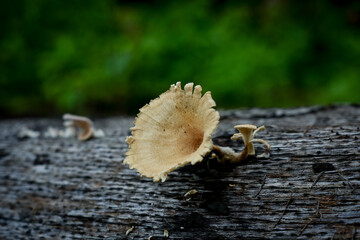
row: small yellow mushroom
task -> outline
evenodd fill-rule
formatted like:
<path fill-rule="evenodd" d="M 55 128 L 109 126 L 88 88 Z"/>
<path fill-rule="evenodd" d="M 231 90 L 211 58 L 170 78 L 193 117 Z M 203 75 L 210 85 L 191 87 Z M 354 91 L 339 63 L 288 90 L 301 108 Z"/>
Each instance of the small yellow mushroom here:
<path fill-rule="evenodd" d="M 81 116 L 79 116 L 71 114 L 64 114 L 63 117 L 64 120 L 74 124 L 82 130 L 78 137 L 79 140 L 84 141 L 89 139 L 93 136 L 94 132 L 93 124 L 91 120 L 89 118 Z"/>
<path fill-rule="evenodd" d="M 255 156 L 255 149 L 253 143 L 258 142 L 263 143 L 266 147 L 266 151 L 262 154 L 255 157 L 259 158 L 267 156 L 271 148 L 269 143 L 262 139 L 254 139 L 254 137 L 257 132 L 265 129 L 265 127 L 263 126 L 257 128 L 256 126 L 248 124 L 242 125 L 236 125 L 235 128 L 240 132 L 235 134 L 230 138 L 233 140 L 243 139 L 245 146 L 241 153 L 236 153 L 233 149 L 226 147 L 214 146 L 214 151 L 219 157 L 222 162 L 229 161 L 233 163 L 239 162 L 247 158 L 247 156 Z"/>

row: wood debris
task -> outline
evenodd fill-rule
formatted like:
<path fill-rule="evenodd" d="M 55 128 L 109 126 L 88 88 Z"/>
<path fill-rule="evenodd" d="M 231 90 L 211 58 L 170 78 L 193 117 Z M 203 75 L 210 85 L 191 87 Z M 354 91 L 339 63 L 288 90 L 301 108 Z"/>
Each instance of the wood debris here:
<path fill-rule="evenodd" d="M 126 236 L 127 236 L 134 230 L 135 226 L 133 226 L 126 231 Z"/>
<path fill-rule="evenodd" d="M 186 197 L 196 194 L 194 193 L 197 193 L 197 190 L 193 189 L 189 191 L 184 194 L 185 198 Z"/>

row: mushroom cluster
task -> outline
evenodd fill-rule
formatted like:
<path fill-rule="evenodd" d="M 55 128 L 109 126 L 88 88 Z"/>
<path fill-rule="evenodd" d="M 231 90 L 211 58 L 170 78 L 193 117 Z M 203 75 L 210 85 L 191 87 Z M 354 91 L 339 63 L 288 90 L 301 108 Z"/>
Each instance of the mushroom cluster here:
<path fill-rule="evenodd" d="M 230 148 L 217 146 L 213 144 L 211 137 L 219 123 L 219 113 L 213 108 L 216 105 L 209 91 L 202 95 L 202 88 L 198 85 L 194 87 L 194 83 L 187 83 L 182 90 L 180 82 L 175 85 L 171 85 L 170 89 L 140 109 L 140 112 L 135 119 L 134 123 L 134 127 L 130 128 L 132 136 L 127 137 L 126 141 L 129 146 L 124 163 L 129 165 L 131 169 L 135 168 L 143 176 L 151 178 L 155 181 L 165 181 L 169 172 L 190 163 L 195 164 L 202 161 L 206 155 L 213 151 L 218 157 L 220 161 L 238 162 L 244 159 L 249 155 L 255 155 L 253 143 L 258 142 L 264 143 L 267 149 L 267 156 L 271 146 L 264 140 L 260 139 L 254 139 L 254 135 L 260 130 L 264 130 L 263 126 L 258 128 L 252 125 L 238 125 L 234 127 L 240 132 L 234 134 L 231 139 L 236 140 L 242 138 L 245 144 L 244 150 L 240 153 L 236 153 Z M 262 153 L 261 157 L 266 156 Z"/>
<path fill-rule="evenodd" d="M 256 156 L 257 158 L 268 157 L 270 149 L 271 149 L 270 144 L 266 141 L 262 139 L 254 139 L 255 134 L 259 131 L 265 129 L 265 126 L 258 127 L 248 124 L 241 125 L 236 125 L 234 128 L 240 132 L 234 134 L 231 138 L 231 140 L 236 140 L 243 139 L 245 147 L 242 152 L 236 153 L 232 148 L 226 147 L 214 146 L 213 150 L 218 158 L 223 162 L 227 162 L 228 161 L 234 163 L 239 162 L 245 159 L 249 156 L 255 156 L 255 149 L 253 143 L 258 142 L 265 144 L 266 149 L 264 153 Z"/>

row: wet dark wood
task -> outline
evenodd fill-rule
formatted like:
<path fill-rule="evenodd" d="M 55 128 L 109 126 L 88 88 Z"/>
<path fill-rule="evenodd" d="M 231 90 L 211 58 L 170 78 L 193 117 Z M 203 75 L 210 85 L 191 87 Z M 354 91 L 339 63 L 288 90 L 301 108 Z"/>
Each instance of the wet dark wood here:
<path fill-rule="evenodd" d="M 266 131 L 259 132 L 258 137 L 268 140 L 272 147 L 270 159 L 250 159 L 239 165 L 221 165 L 209 159 L 195 166 L 188 166 L 171 173 L 166 183 L 155 183 L 148 179 L 140 178 L 138 173 L 122 165 L 127 146 L 125 140 L 133 119 L 128 117 L 95 119 L 95 125 L 105 131 L 106 137 L 83 142 L 74 139 L 40 137 L 24 139 L 17 137 L 17 133 L 25 126 L 43 134 L 49 126 L 62 128 L 61 119 L 24 119 L 0 121 L 0 239 L 148 239 L 164 239 L 163 230 L 169 230 L 169 239 L 230 239 L 253 238 L 284 239 L 360 239 L 360 105 L 355 105 L 334 106 L 288 109 L 252 109 L 221 112 L 221 122 L 214 136 L 214 143 L 242 150 L 242 143 L 230 141 L 229 137 L 235 132 L 233 125 L 247 123 L 266 126 Z M 196 189 L 197 193 L 188 198 L 183 195 L 191 189 Z M 133 226 L 134 230 L 126 237 L 125 232 Z M 260 144 L 256 151 L 262 152 Z"/>

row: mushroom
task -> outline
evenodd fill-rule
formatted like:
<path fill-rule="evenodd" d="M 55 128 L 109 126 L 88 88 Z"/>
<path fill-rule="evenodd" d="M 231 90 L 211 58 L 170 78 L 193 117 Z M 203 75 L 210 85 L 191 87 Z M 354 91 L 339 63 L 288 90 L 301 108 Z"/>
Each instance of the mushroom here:
<path fill-rule="evenodd" d="M 259 131 L 266 129 L 264 126 L 258 127 L 248 124 L 244 124 L 242 125 L 236 125 L 234 128 L 240 132 L 234 134 L 230 139 L 233 140 L 243 139 L 245 146 L 241 153 L 237 153 L 232 149 L 228 147 L 221 147 L 215 145 L 213 150 L 220 159 L 220 161 L 225 162 L 229 161 L 233 163 L 239 162 L 245 159 L 249 156 L 255 156 L 255 149 L 253 143 L 258 142 L 265 144 L 266 149 L 264 153 L 255 157 L 260 158 L 268 156 L 269 152 L 271 148 L 270 144 L 266 141 L 262 139 L 254 139 L 255 134 Z"/>
<path fill-rule="evenodd" d="M 82 141 L 84 141 L 90 139 L 94 134 L 94 130 L 92 121 L 88 118 L 87 117 L 79 116 L 71 114 L 64 114 L 63 116 L 63 120 L 67 121 L 66 125 L 75 125 L 81 129 L 82 131 L 78 135 L 78 139 Z"/>
<path fill-rule="evenodd" d="M 38 138 L 40 135 L 41 134 L 37 131 L 32 130 L 26 127 L 23 127 L 19 132 L 17 135 L 17 136 L 19 139 L 32 138 Z"/>
<path fill-rule="evenodd" d="M 202 88 L 198 85 L 193 89 L 194 83 L 187 83 L 182 91 L 180 81 L 175 85 L 171 85 L 170 89 L 148 104 L 141 109 L 134 122 L 134 127 L 130 128 L 132 135 L 127 137 L 126 141 L 129 146 L 124 163 L 129 165 L 131 169 L 136 169 L 143 176 L 153 178 L 154 181 L 165 181 L 169 172 L 170 172 L 189 163 L 194 164 L 202 161 L 206 155 L 213 151 L 221 162 L 238 162 L 245 159 L 249 155 L 255 155 L 253 142 L 262 142 L 267 146 L 267 150 L 270 151 L 270 146 L 265 140 L 259 139 L 254 139 L 254 135 L 259 131 L 264 129 L 264 126 L 258 128 L 253 125 L 238 125 L 234 127 L 240 132 L 234 134 L 231 139 L 236 140 L 242 138 L 245 144 L 244 150 L 240 153 L 236 153 L 233 149 L 214 145 L 211 138 L 219 123 L 219 113 L 213 108 L 216 104 L 208 91 L 201 97 Z M 263 154 L 257 157 L 266 156 Z"/>
<path fill-rule="evenodd" d="M 212 150 L 213 144 L 211 137 L 218 125 L 219 121 L 219 113 L 212 108 L 216 105 L 209 92 L 207 92 L 201 97 L 202 88 L 198 85 L 193 89 L 193 83 L 189 83 L 184 86 L 184 90 L 181 89 L 181 83 L 179 82 L 175 85 L 171 85 L 170 89 L 148 104 L 141 108 L 139 113 L 134 122 L 135 127 L 130 128 L 133 134 L 125 140 L 129 145 L 129 149 L 124 163 L 129 165 L 131 169 L 135 168 L 144 176 L 152 178 L 155 181 L 165 181 L 169 172 L 170 172 L 189 163 L 194 164 L 203 160 L 204 156 Z"/>

